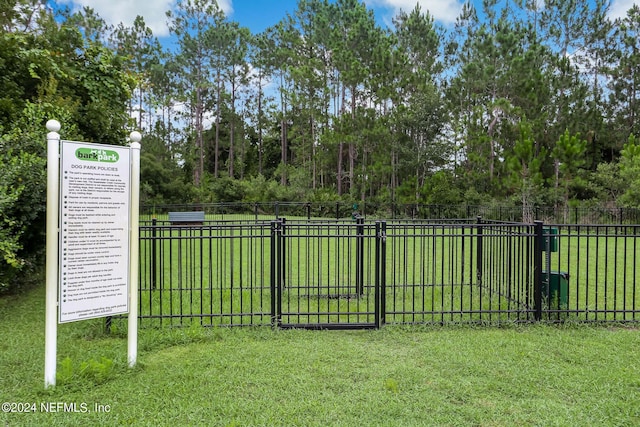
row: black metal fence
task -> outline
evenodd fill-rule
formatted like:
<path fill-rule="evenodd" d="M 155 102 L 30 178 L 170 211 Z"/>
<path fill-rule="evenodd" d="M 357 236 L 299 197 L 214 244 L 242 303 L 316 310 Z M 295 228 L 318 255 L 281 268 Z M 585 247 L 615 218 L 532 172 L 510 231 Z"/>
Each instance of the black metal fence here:
<path fill-rule="evenodd" d="M 352 204 L 341 202 L 291 202 L 245 203 L 231 203 L 148 205 L 141 206 L 140 213 L 144 219 L 166 219 L 169 212 L 180 211 L 205 211 L 207 221 L 228 221 L 245 220 L 264 221 L 282 218 L 315 219 L 350 219 L 356 215 L 369 220 L 430 219 L 453 219 L 482 217 L 490 220 L 518 222 L 528 222 L 531 218 L 550 223 L 575 224 L 640 224 L 640 209 L 630 208 L 576 207 L 548 207 L 542 206 L 532 207 L 524 214 L 521 206 L 503 205 L 488 206 L 484 205 L 448 205 L 356 203 Z"/>
<path fill-rule="evenodd" d="M 222 325 L 270 325 L 280 327 L 320 328 L 376 328 L 385 323 L 418 324 L 524 322 L 539 321 L 640 321 L 639 271 L 636 265 L 640 258 L 640 225 L 553 225 L 477 220 L 436 221 L 416 220 L 377 221 L 294 220 L 281 218 L 273 221 L 208 222 L 197 226 L 172 225 L 165 221 L 145 222 L 140 229 L 140 284 L 139 313 L 141 326 L 201 324 L 205 326 Z"/>
<path fill-rule="evenodd" d="M 550 299 L 543 302 L 542 319 L 557 321 L 573 319 L 583 321 L 640 321 L 640 272 L 637 265 L 640 260 L 640 226 L 596 225 L 560 225 L 556 226 L 544 227 L 545 243 L 550 249 L 543 253 L 542 292 Z"/>
<path fill-rule="evenodd" d="M 437 323 L 482 321 L 528 321 L 534 319 L 534 265 L 532 257 L 535 238 L 533 227 L 522 224 L 503 224 L 478 222 L 472 223 L 443 224 L 416 222 L 396 222 L 387 225 L 387 302 L 385 306 L 386 321 L 394 323 Z"/>
<path fill-rule="evenodd" d="M 271 322 L 272 312 L 271 288 L 273 284 L 271 274 L 276 271 L 274 265 L 275 235 L 269 224 L 259 223 L 225 223 L 202 226 L 176 226 L 160 220 L 140 226 L 140 278 L 139 313 L 142 325 L 144 320 L 162 325 L 179 325 L 196 320 L 202 325 L 235 324 L 261 325 Z"/>

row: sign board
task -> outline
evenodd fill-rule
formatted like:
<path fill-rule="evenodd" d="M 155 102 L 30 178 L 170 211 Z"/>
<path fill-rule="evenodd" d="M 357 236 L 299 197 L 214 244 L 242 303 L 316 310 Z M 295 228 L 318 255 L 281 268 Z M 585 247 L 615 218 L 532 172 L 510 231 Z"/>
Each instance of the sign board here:
<path fill-rule="evenodd" d="M 60 323 L 128 313 L 130 245 L 129 239 L 130 221 L 130 151 L 128 147 L 66 141 L 61 141 L 59 228 L 59 255 L 60 259 L 58 309 Z"/>
<path fill-rule="evenodd" d="M 47 138 L 46 283 L 45 322 L 45 358 L 44 383 L 46 388 L 55 386 L 57 361 L 57 324 L 66 322 L 128 313 L 128 361 L 131 368 L 137 362 L 138 294 L 139 185 L 141 134 L 136 131 L 130 133 L 130 147 L 61 141 L 58 131 L 62 128 L 57 120 L 47 120 Z"/>

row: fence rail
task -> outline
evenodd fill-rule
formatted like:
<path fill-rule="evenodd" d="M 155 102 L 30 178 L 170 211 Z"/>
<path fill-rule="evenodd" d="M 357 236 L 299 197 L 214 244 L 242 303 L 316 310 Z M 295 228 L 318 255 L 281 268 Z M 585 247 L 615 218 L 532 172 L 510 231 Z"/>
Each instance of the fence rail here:
<path fill-rule="evenodd" d="M 516 222 L 530 222 L 535 219 L 550 223 L 575 224 L 640 224 L 640 209 L 630 208 L 577 207 L 532 207 L 525 212 L 521 206 L 503 205 L 492 206 L 463 204 L 459 205 L 391 204 L 364 203 L 350 204 L 342 202 L 292 202 L 246 203 L 229 203 L 148 205 L 141 206 L 140 212 L 143 218 L 166 219 L 169 212 L 182 211 L 204 211 L 206 219 L 211 221 L 264 220 L 276 220 L 280 218 L 319 219 L 350 219 L 357 216 L 370 220 L 432 219 L 445 220 L 475 218 L 479 216 L 489 220 Z"/>
<path fill-rule="evenodd" d="M 268 325 L 281 327 L 328 328 L 376 328 L 386 323 L 415 324 L 587 321 L 623 322 L 640 320 L 640 279 L 637 264 L 640 259 L 640 225 L 586 225 L 502 222 L 479 219 L 443 221 L 412 220 L 366 221 L 362 218 L 347 221 L 280 218 L 272 221 L 206 222 L 202 225 L 171 225 L 163 220 L 145 221 L 140 228 L 140 278 L 139 313 L 141 326 L 181 325 Z"/>

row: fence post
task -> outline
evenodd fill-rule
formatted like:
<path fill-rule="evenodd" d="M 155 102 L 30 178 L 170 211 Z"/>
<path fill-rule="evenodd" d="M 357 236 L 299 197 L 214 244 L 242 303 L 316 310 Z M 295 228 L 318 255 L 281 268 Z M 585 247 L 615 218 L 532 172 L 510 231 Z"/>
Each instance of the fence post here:
<path fill-rule="evenodd" d="M 539 322 L 542 318 L 542 281 L 543 277 L 542 273 L 543 253 L 544 240 L 543 229 L 543 222 L 538 220 L 534 222 L 535 231 L 534 242 L 534 267 L 533 271 L 534 289 L 534 309 L 535 307 L 534 319 Z"/>
<path fill-rule="evenodd" d="M 619 210 L 619 222 L 620 226 L 622 226 L 624 223 L 624 208 L 620 207 Z M 617 227 L 616 228 L 616 234 L 618 234 L 622 232 L 624 235 L 624 231 L 622 231 L 622 227 Z"/>
<path fill-rule="evenodd" d="M 285 286 L 286 280 L 286 251 L 287 247 L 285 239 L 286 231 L 286 218 L 282 217 L 280 220 L 279 252 L 280 256 L 280 268 L 279 266 L 280 277 L 278 281 L 279 287 L 279 292 L 282 292 Z M 280 305 L 279 316 L 281 313 L 281 307 Z M 278 300 L 281 301 L 281 298 Z"/>
<path fill-rule="evenodd" d="M 364 273 L 364 219 L 361 217 L 357 217 L 356 220 L 356 289 L 356 293 L 360 296 L 364 296 L 364 279 L 363 281 Z"/>
<path fill-rule="evenodd" d="M 306 204 L 307 215 L 307 219 L 310 220 L 311 218 L 311 204 L 309 203 Z"/>
<path fill-rule="evenodd" d="M 340 219 L 339 212 L 339 202 L 336 202 L 336 220 L 339 220 Z"/>
<path fill-rule="evenodd" d="M 375 327 L 379 328 L 386 323 L 386 221 L 375 221 L 375 261 L 374 284 L 375 288 L 374 292 L 375 318 Z"/>
<path fill-rule="evenodd" d="M 375 255 L 374 288 L 374 308 L 375 324 L 376 328 L 380 328 L 381 321 L 380 312 L 380 292 L 381 262 L 380 257 L 381 245 L 380 238 L 381 222 L 376 220 L 375 225 Z"/>
<path fill-rule="evenodd" d="M 271 221 L 270 226 L 270 278 L 271 302 L 271 321 L 272 327 L 278 327 L 278 315 L 276 309 L 277 303 L 276 301 L 278 297 L 276 284 L 277 276 L 276 271 L 279 265 L 279 261 L 277 259 L 277 253 L 278 235 L 277 237 L 279 223 L 276 221 Z"/>
<path fill-rule="evenodd" d="M 151 289 L 154 290 L 156 289 L 157 269 L 157 219 L 153 217 L 152 222 L 152 237 L 151 242 L 152 246 L 151 255 L 151 269 L 150 273 Z"/>
<path fill-rule="evenodd" d="M 481 216 L 477 216 L 477 220 L 476 222 L 478 225 L 477 229 L 476 250 L 476 274 L 477 286 L 481 286 L 483 281 L 482 279 L 483 275 L 483 229 L 482 224 L 483 224 Z"/>
<path fill-rule="evenodd" d="M 380 236 L 381 244 L 381 250 L 380 259 L 381 269 L 380 288 L 379 286 L 380 298 L 379 296 L 380 302 L 379 306 L 380 314 L 380 321 L 383 326 L 386 322 L 386 254 L 386 238 L 387 224 L 384 220 L 381 225 L 381 232 Z"/>

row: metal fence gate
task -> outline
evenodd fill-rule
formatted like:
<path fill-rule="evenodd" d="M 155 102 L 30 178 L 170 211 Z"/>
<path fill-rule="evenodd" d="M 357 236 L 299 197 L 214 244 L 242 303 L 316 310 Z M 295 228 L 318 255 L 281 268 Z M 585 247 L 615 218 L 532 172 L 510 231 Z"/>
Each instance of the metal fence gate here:
<path fill-rule="evenodd" d="M 280 221 L 271 223 L 277 242 L 274 246 L 278 268 L 273 272 L 276 276 L 271 282 L 277 284 L 271 293 L 275 296 L 274 325 L 284 328 L 330 329 L 356 329 L 379 328 L 382 322 L 384 277 L 380 270 L 384 268 L 384 233 L 381 223 L 365 224 L 361 218 L 355 222 L 345 223 L 331 222 L 299 223 Z"/>

